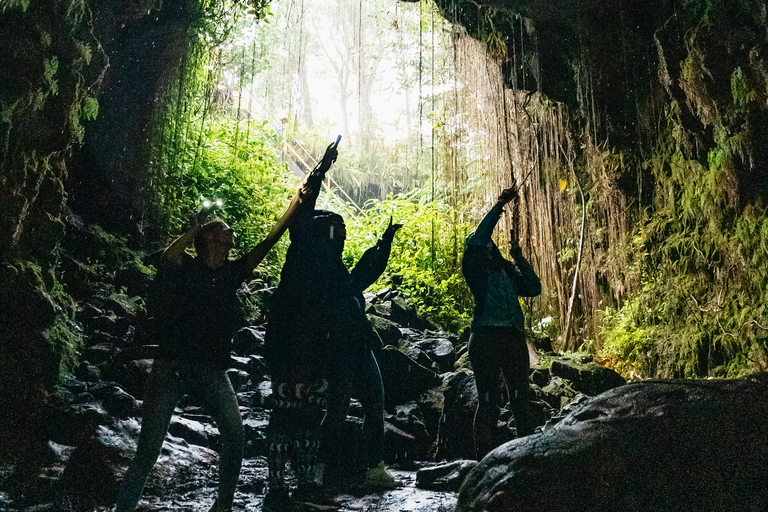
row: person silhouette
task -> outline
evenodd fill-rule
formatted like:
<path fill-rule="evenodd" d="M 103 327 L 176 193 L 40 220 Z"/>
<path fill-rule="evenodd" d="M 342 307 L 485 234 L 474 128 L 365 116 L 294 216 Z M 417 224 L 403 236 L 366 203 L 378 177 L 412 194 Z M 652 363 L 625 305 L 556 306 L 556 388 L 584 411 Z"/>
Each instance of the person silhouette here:
<path fill-rule="evenodd" d="M 147 478 L 159 455 L 175 406 L 184 394 L 191 393 L 200 398 L 213 417 L 219 429 L 221 442 L 218 495 L 210 512 L 227 512 L 231 510 L 242 461 L 243 447 L 243 427 L 236 396 L 226 371 L 229 367 L 231 339 L 236 330 L 244 324 L 236 292 L 288 228 L 294 218 L 306 208 L 310 198 L 319 192 L 320 182 L 308 179 L 303 182 L 291 203 L 263 241 L 242 257 L 233 260 L 228 257 L 235 240 L 234 231 L 221 219 L 205 222 L 208 211 L 204 211 L 194 217 L 190 228 L 163 252 L 160 265 L 147 306 L 152 326 L 150 335 L 158 342 L 159 350 L 146 385 L 142 424 L 136 453 L 129 466 L 117 497 L 116 512 L 130 512 L 134 510 L 141 496 Z M 193 243 L 197 254 L 193 257 L 185 251 Z"/>
<path fill-rule="evenodd" d="M 462 272 L 475 300 L 475 305 L 468 347 L 468 354 L 473 371 L 478 395 L 478 400 L 473 427 L 474 443 L 478 460 L 496 446 L 496 429 L 499 413 L 500 390 L 498 385 L 499 375 L 503 377 L 519 438 L 534 432 L 528 409 L 528 391 L 529 356 L 524 331 L 524 317 L 518 296 L 532 297 L 541 294 L 541 282 L 529 262 L 524 258 L 514 229 L 510 231 L 510 253 L 512 261 L 505 259 L 491 237 L 506 204 L 519 198 L 514 187 L 502 191 L 495 204 L 485 216 L 474 233 L 468 237 L 462 261 Z"/>

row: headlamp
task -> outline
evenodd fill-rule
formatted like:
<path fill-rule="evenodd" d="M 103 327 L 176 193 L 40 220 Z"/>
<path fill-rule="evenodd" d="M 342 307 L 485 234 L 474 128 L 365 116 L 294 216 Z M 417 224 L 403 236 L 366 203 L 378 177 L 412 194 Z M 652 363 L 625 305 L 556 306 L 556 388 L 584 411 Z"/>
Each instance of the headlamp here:
<path fill-rule="evenodd" d="M 210 209 L 214 207 L 221 208 L 223 205 L 223 200 L 221 199 L 216 199 L 212 201 L 204 198 L 202 198 L 202 205 L 204 209 Z"/>

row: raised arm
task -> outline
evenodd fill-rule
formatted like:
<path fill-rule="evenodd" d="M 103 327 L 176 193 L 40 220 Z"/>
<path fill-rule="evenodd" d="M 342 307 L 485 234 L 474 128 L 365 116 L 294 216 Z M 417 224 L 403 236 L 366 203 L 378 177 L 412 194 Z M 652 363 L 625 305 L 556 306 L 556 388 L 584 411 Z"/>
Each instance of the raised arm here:
<path fill-rule="evenodd" d="M 402 228 L 402 224 L 393 224 L 391 216 L 387 228 L 375 246 L 371 247 L 366 251 L 350 273 L 352 278 L 353 292 L 362 292 L 377 280 L 385 270 L 391 251 L 391 246 L 396 232 Z"/>
<path fill-rule="evenodd" d="M 517 238 L 517 234 L 515 229 L 510 229 L 510 254 L 514 260 L 514 264 L 516 268 L 518 295 L 528 297 L 534 297 L 540 295 L 542 289 L 540 280 L 532 266 L 523 255 L 522 251 Z"/>
<path fill-rule="evenodd" d="M 275 224 L 265 238 L 260 242 L 244 257 L 249 270 L 255 269 L 290 226 L 297 214 L 303 211 L 313 210 L 325 175 L 338 155 L 337 147 L 339 139 L 337 141 L 329 145 L 322 160 L 318 164 L 305 178 L 292 201 L 282 216 Z"/>
<path fill-rule="evenodd" d="M 191 224 L 187 231 L 176 239 L 163 253 L 161 257 L 161 263 L 164 265 L 172 265 L 181 263 L 182 258 L 187 248 L 191 245 L 204 222 L 207 211 L 204 210 L 193 216 Z"/>
<path fill-rule="evenodd" d="M 518 197 L 516 189 L 509 188 L 502 191 L 494 205 L 481 221 L 477 229 L 469 238 L 467 243 L 471 245 L 486 245 L 491 239 L 492 233 L 502 214 L 505 205 Z"/>

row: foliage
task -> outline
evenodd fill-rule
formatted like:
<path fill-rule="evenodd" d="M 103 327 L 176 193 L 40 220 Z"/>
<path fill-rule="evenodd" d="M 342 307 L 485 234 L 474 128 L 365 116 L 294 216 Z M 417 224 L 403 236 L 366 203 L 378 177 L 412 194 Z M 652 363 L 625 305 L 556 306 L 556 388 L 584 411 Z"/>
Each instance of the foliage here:
<path fill-rule="evenodd" d="M 17 260 L 11 263 L 4 264 L 1 273 L 4 289 L 0 296 L 0 301 L 3 305 L 1 316 L 5 331 L 2 335 L 22 339 L 35 338 L 38 330 L 47 344 L 46 353 L 37 355 L 47 356 L 65 370 L 75 363 L 78 350 L 82 347 L 84 339 L 82 330 L 75 320 L 76 304 L 67 292 L 63 284 L 59 273 L 52 269 L 46 270 L 34 261 Z M 5 356 L 18 350 L 13 348 L 10 339 L 4 339 L 2 344 Z M 50 365 L 51 361 L 47 360 L 39 364 L 44 367 Z M 44 376 L 55 380 L 58 374 Z M 43 386 L 47 383 L 37 383 Z"/>
<path fill-rule="evenodd" d="M 461 274 L 460 261 L 464 240 L 471 226 L 454 226 L 451 220 L 451 214 L 444 204 L 430 200 L 428 191 L 423 189 L 406 194 L 391 195 L 383 201 L 370 201 L 362 212 L 346 217 L 348 236 L 344 256 L 347 266 L 353 266 L 367 248 L 373 246 L 388 224 L 390 216 L 394 223 L 402 223 L 403 227 L 396 235 L 387 269 L 377 285 L 400 289 L 415 303 L 421 313 L 442 328 L 455 332 L 469 324 L 472 298 Z"/>
<path fill-rule="evenodd" d="M 710 150 L 708 167 L 674 153 L 668 161 L 658 162 L 654 169 L 658 180 L 657 212 L 638 229 L 630 253 L 636 256 L 631 270 L 642 284 L 642 290 L 620 307 L 603 311 L 604 354 L 623 362 L 624 371 L 636 370 L 646 376 L 657 375 L 674 377 L 715 376 L 740 376 L 768 366 L 768 313 L 765 308 L 768 297 L 768 252 L 764 238 L 768 228 L 768 216 L 765 208 L 753 205 L 739 212 L 732 199 L 734 163 L 732 150 L 726 146 Z"/>
<path fill-rule="evenodd" d="M 238 235 L 237 253 L 251 248 L 266 236 L 276 219 L 285 210 L 295 190 L 296 179 L 287 173 L 284 166 L 275 162 L 272 148 L 268 140 L 269 135 L 260 124 L 251 124 L 249 137 L 236 142 L 237 121 L 223 116 L 215 116 L 201 131 L 195 127 L 187 127 L 186 136 L 180 143 L 180 154 L 188 157 L 173 161 L 180 155 L 163 151 L 157 158 L 153 171 L 158 177 L 159 186 L 155 188 L 158 220 L 168 235 L 179 235 L 185 228 L 193 213 L 200 209 L 203 200 L 222 200 L 224 206 L 212 212 L 233 227 Z M 280 258 L 271 253 L 265 262 L 275 273 Z"/>

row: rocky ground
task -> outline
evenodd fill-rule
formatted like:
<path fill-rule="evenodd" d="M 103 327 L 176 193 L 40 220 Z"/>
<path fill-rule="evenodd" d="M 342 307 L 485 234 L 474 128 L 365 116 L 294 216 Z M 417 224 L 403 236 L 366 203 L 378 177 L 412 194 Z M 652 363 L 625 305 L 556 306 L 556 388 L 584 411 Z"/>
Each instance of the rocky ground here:
<path fill-rule="evenodd" d="M 348 422 L 347 450 L 349 454 L 349 485 L 336 497 L 341 510 L 392 510 L 437 512 L 454 509 L 458 488 L 474 465 L 471 428 L 477 398 L 466 354 L 466 336 L 441 332 L 416 315 L 415 309 L 397 291 L 385 290 L 369 297 L 369 316 L 383 347 L 378 356 L 386 393 L 386 461 L 405 484 L 401 489 L 378 494 L 365 494 L 355 486 L 362 468 L 355 456 L 361 437 L 361 407 L 353 401 Z M 141 320 L 129 301 L 114 295 L 83 309 L 82 323 L 89 332 L 88 341 L 72 374 L 63 380 L 58 407 L 51 413 L 47 460 L 39 475 L 21 487 L 15 486 L 10 467 L 0 470 L 0 507 L 12 511 L 85 511 L 106 509 L 113 500 L 123 472 L 134 451 L 140 423 L 144 383 L 152 364 L 153 347 L 145 345 L 135 331 Z M 164 449 L 148 483 L 141 506 L 146 510 L 207 510 L 215 493 L 218 433 L 206 411 L 189 398 L 179 404 L 170 426 Z M 246 432 L 245 460 L 235 504 L 240 511 L 260 511 L 266 483 L 265 430 L 269 418 L 271 386 L 263 361 L 264 323 L 257 318 L 234 338 L 230 377 L 238 394 Z M 595 365 L 586 354 L 566 356 L 552 353 L 547 340 L 530 339 L 532 366 L 530 403 L 539 427 L 557 422 L 574 402 L 625 383 L 613 370 Z M 515 438 L 512 414 L 502 407 L 498 431 L 498 444 Z M 247 293 L 251 303 L 264 302 L 270 293 L 267 288 Z"/>

